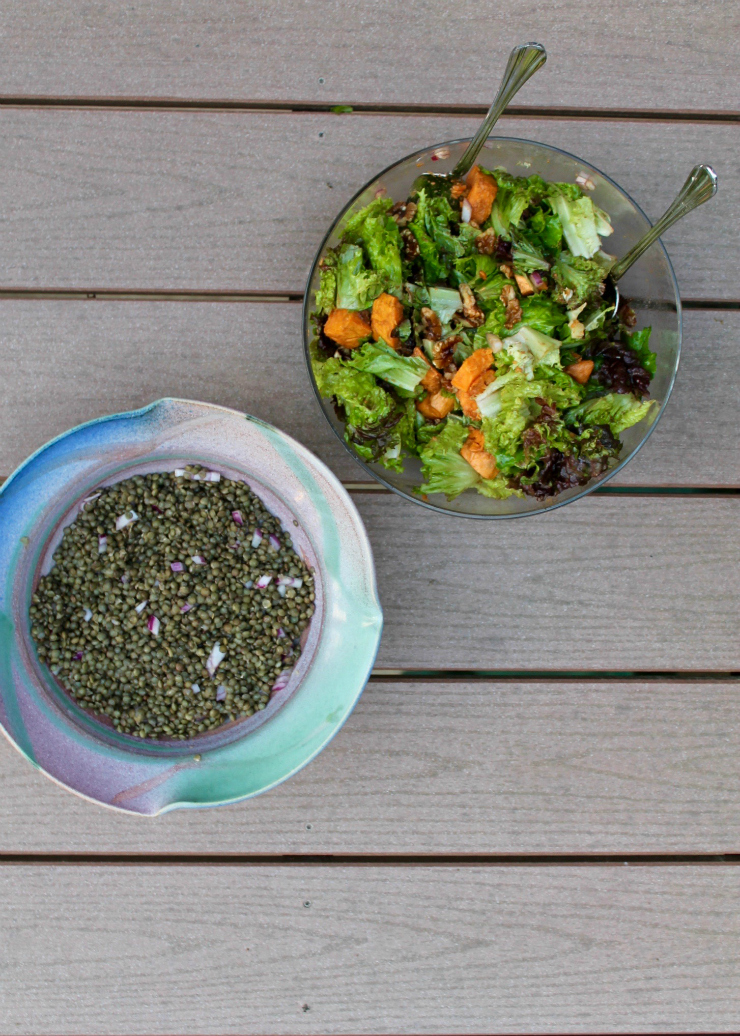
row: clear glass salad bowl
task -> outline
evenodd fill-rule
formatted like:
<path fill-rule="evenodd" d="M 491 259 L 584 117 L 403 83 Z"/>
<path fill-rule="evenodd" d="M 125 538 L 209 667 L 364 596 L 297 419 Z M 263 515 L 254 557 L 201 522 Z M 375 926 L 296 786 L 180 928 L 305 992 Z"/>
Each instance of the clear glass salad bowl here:
<path fill-rule="evenodd" d="M 397 201 L 406 199 L 416 178 L 422 173 L 448 173 L 453 169 L 469 143 L 468 138 L 435 145 L 410 155 L 381 172 L 351 199 L 331 226 L 318 251 L 309 276 L 303 314 L 306 361 L 314 390 L 329 424 L 358 463 L 381 484 L 412 501 L 439 511 L 478 518 L 506 518 L 542 513 L 585 496 L 617 473 L 637 452 L 653 430 L 668 401 L 677 372 L 681 343 L 681 303 L 673 268 L 661 241 L 656 242 L 620 281 L 621 298 L 629 300 L 637 318 L 637 328 L 652 326 L 651 347 L 657 354 L 657 369 L 650 386 L 651 397 L 661 404 L 650 417 L 622 433 L 623 449 L 615 466 L 586 485 L 575 487 L 544 501 L 513 496 L 505 500 L 487 498 L 470 489 L 450 502 L 439 493 L 423 499 L 418 489 L 422 482 L 419 458 L 407 458 L 402 472 L 390 471 L 379 464 L 364 462 L 344 439 L 344 425 L 335 412 L 332 401 L 320 395 L 311 369 L 310 346 L 315 334 L 311 319 L 315 294 L 320 278 L 319 262 L 329 248 L 337 246 L 347 219 L 381 193 Z M 639 207 L 611 178 L 586 162 L 562 150 L 538 142 L 494 136 L 487 141 L 477 161 L 485 168 L 503 167 L 513 175 L 528 176 L 536 173 L 548 180 L 574 182 L 580 174 L 586 174 L 595 185 L 591 195 L 593 201 L 610 215 L 614 229 L 606 247 L 610 253 L 622 257 L 652 224 Z"/>

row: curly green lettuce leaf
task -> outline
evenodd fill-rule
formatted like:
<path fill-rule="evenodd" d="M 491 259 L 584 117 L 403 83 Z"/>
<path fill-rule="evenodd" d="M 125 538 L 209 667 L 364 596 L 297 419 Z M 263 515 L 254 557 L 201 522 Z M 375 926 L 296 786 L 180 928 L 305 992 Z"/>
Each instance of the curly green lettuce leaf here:
<path fill-rule="evenodd" d="M 348 426 L 357 427 L 371 427 L 390 415 L 395 410 L 395 403 L 391 396 L 378 385 L 372 374 L 360 370 L 338 357 L 332 357 L 325 362 L 314 365 L 313 369 L 319 391 L 324 396 L 335 399 L 344 409 Z"/>
<path fill-rule="evenodd" d="M 571 308 L 600 298 L 604 290 L 604 282 L 608 273 L 609 264 L 603 260 L 607 258 L 604 253 L 597 252 L 595 258 L 585 258 L 562 251 L 553 264 L 552 275 L 559 289 L 554 293 L 556 301 Z"/>
<path fill-rule="evenodd" d="M 656 354 L 649 349 L 649 342 L 651 334 L 651 327 L 648 327 L 632 333 L 622 332 L 622 341 L 638 358 L 641 364 L 650 375 L 654 376 L 656 372 Z"/>
<path fill-rule="evenodd" d="M 429 371 L 429 366 L 423 358 L 412 356 L 402 356 L 382 341 L 368 342 L 360 348 L 354 351 L 352 357 L 347 361 L 349 365 L 358 370 L 367 372 L 407 392 L 412 392 Z"/>
<path fill-rule="evenodd" d="M 549 257 L 558 253 L 561 249 L 563 230 L 559 217 L 553 213 L 547 212 L 542 208 L 537 208 L 527 218 L 520 229 L 520 233 L 524 235 L 527 239 Z"/>
<path fill-rule="evenodd" d="M 488 285 L 489 281 L 494 278 L 500 278 L 503 285 L 503 278 L 495 261 L 492 256 L 476 253 L 475 254 L 455 260 L 455 270 L 459 276 L 460 281 L 467 283 L 475 287 L 476 291 Z"/>
<path fill-rule="evenodd" d="M 461 311 L 463 303 L 459 292 L 455 289 L 440 287 L 429 287 L 429 305 L 439 317 L 443 326 L 449 325 L 456 312 Z"/>
<path fill-rule="evenodd" d="M 561 342 L 554 338 L 525 324 L 521 324 L 514 333 L 505 339 L 504 344 L 505 350 L 512 359 L 515 366 L 519 367 L 527 379 L 531 381 L 534 376 L 534 368 L 540 364 L 545 364 L 555 367 L 561 366 L 560 357 Z"/>
<path fill-rule="evenodd" d="M 448 499 L 452 499 L 468 489 L 474 488 L 481 479 L 479 475 L 462 456 L 460 451 L 469 434 L 469 427 L 460 421 L 448 418 L 441 432 L 430 439 L 420 452 L 424 482 L 418 491 L 429 494 L 443 493 Z"/>
<path fill-rule="evenodd" d="M 501 293 L 504 285 L 511 284 L 515 284 L 514 280 L 507 278 L 500 272 L 496 272 L 488 276 L 485 281 L 471 282 L 474 286 L 476 295 L 479 303 L 484 310 L 488 311 L 497 306 L 500 302 Z"/>
<path fill-rule="evenodd" d="M 512 238 L 513 244 L 512 253 L 513 265 L 516 272 L 527 274 L 534 271 L 549 271 L 550 263 L 545 257 L 541 249 L 522 235 L 514 234 Z"/>
<path fill-rule="evenodd" d="M 523 177 L 514 177 L 503 168 L 498 167 L 492 171 L 482 170 L 495 178 L 498 186 L 496 197 L 494 201 L 490 218 L 490 225 L 498 235 L 509 238 L 512 227 L 518 227 L 525 211 L 534 200 L 538 200 L 547 194 L 547 185 L 539 176 Z"/>
<path fill-rule="evenodd" d="M 321 315 L 327 315 L 335 308 L 336 304 L 337 274 L 336 276 L 337 254 L 333 251 L 329 251 L 322 261 L 320 281 L 315 297 L 315 308 L 317 313 Z"/>
<path fill-rule="evenodd" d="M 363 227 L 367 219 L 386 215 L 393 206 L 393 201 L 386 197 L 378 197 L 349 218 L 345 224 L 342 233 L 343 240 L 356 243 L 362 238 Z"/>
<path fill-rule="evenodd" d="M 500 337 L 506 333 L 505 328 L 505 309 L 504 305 L 499 299 L 494 302 L 490 303 L 484 324 L 476 329 L 473 340 L 473 350 L 488 346 L 487 334 L 490 333 Z"/>
<path fill-rule="evenodd" d="M 356 244 L 346 244 L 340 249 L 336 269 L 336 306 L 343 309 L 362 310 L 369 308 L 374 300 L 384 291 L 387 285 L 386 278 L 373 271 L 365 269 L 362 249 Z"/>
<path fill-rule="evenodd" d="M 562 188 L 572 186 L 553 183 L 549 185 L 549 199 L 561 223 L 567 245 L 573 255 L 588 258 L 594 255 L 601 247 L 600 237 L 611 234 L 613 229 L 606 213 L 595 205 L 591 199 L 582 195 L 574 199 L 572 190 L 566 191 Z"/>
<path fill-rule="evenodd" d="M 581 389 L 576 383 L 556 367 L 541 365 L 536 368 L 537 377 L 530 380 L 524 375 L 512 370 L 502 375 L 476 399 L 483 418 L 483 428 L 487 450 L 496 456 L 499 469 L 507 473 L 511 470 L 513 458 L 521 453 L 523 434 L 536 420 L 541 408 L 538 399 L 550 406 L 560 409 L 571 407 L 581 399 Z M 498 384 L 498 389 L 491 391 Z"/>
<path fill-rule="evenodd" d="M 568 319 L 567 314 L 564 309 L 560 306 L 548 295 L 543 293 L 523 298 L 520 303 L 522 311 L 522 323 L 548 336 L 553 336 L 555 331 L 567 323 Z M 517 330 L 516 326 L 513 330 Z"/>
<path fill-rule="evenodd" d="M 413 220 L 408 226 L 416 239 L 423 268 L 425 281 L 432 285 L 446 276 L 446 267 L 440 256 L 439 249 L 427 227 L 430 200 L 426 191 L 422 189 L 417 196 L 417 211 Z"/>
<path fill-rule="evenodd" d="M 347 221 L 342 238 L 347 242 L 363 245 L 371 267 L 383 279 L 386 291 L 400 296 L 402 285 L 401 238 L 398 226 L 388 210 L 392 207 L 392 200 L 379 197 Z"/>
<path fill-rule="evenodd" d="M 583 403 L 568 411 L 567 418 L 570 423 L 578 423 L 589 426 L 606 425 L 616 435 L 633 426 L 658 409 L 658 403 L 654 400 L 642 400 L 632 394 L 622 393 L 610 393 Z"/>

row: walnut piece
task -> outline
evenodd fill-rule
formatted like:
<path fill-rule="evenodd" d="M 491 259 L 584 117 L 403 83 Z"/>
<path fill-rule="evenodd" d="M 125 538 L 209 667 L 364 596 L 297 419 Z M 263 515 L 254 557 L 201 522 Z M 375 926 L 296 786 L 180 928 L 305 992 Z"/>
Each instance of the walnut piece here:
<path fill-rule="evenodd" d="M 468 284 L 462 283 L 459 288 L 459 291 L 463 301 L 463 314 L 472 327 L 477 327 L 485 322 L 485 315 L 476 302 L 475 297 L 471 288 Z"/>
<path fill-rule="evenodd" d="M 476 249 L 480 254 L 489 255 L 493 255 L 496 249 L 498 241 L 497 235 L 493 229 L 488 229 L 477 238 L 475 242 Z"/>
<path fill-rule="evenodd" d="M 431 340 L 439 340 L 442 336 L 442 328 L 439 316 L 430 307 L 422 307 L 421 311 L 422 329 L 425 337 Z"/>
<path fill-rule="evenodd" d="M 505 328 L 509 330 L 522 319 L 522 310 L 513 285 L 504 285 L 502 289 L 500 297 L 505 306 Z"/>
<path fill-rule="evenodd" d="M 461 198 L 466 196 L 469 188 L 468 188 L 467 184 L 462 181 L 456 181 L 451 188 L 450 194 L 453 199 Z"/>
<path fill-rule="evenodd" d="M 434 341 L 432 348 L 432 359 L 434 366 L 440 370 L 448 371 L 453 364 L 453 358 L 455 350 L 462 340 L 460 335 L 453 335 L 442 341 Z"/>
<path fill-rule="evenodd" d="M 404 251 L 407 258 L 411 260 L 417 257 L 420 253 L 418 242 L 412 231 L 407 228 L 401 229 L 401 235 L 404 245 Z"/>
<path fill-rule="evenodd" d="M 413 202 L 398 202 L 391 208 L 390 213 L 399 227 L 404 227 L 415 218 L 417 210 L 417 205 Z"/>

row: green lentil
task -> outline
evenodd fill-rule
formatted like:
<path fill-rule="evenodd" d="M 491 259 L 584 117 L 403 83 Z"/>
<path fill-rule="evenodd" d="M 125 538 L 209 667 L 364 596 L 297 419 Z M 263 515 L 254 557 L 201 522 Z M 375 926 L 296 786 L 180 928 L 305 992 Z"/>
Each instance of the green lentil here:
<path fill-rule="evenodd" d="M 300 638 L 313 616 L 315 596 L 312 573 L 292 547 L 289 535 L 246 484 L 223 478 L 216 482 L 203 480 L 205 470 L 193 464 L 180 475 L 160 473 L 134 477 L 100 490 L 65 530 L 49 573 L 41 578 L 30 607 L 31 631 L 39 656 L 83 709 L 109 718 L 117 731 L 140 738 L 184 740 L 265 708 L 278 675 L 295 664 L 300 654 Z M 297 586 L 279 582 L 280 577 L 302 582 Z M 269 585 L 257 587 L 258 579 L 270 576 Z M 256 529 L 263 537 L 253 545 Z"/>

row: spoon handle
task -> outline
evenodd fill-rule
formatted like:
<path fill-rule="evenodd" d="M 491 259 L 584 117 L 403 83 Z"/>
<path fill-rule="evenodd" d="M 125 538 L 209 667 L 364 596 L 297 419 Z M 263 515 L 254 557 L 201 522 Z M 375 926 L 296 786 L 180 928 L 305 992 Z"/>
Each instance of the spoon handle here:
<path fill-rule="evenodd" d="M 486 117 L 461 158 L 451 173 L 452 177 L 459 178 L 465 175 L 472 167 L 480 151 L 500 116 L 519 90 L 546 61 L 545 47 L 537 43 L 530 43 L 513 47 L 497 95 L 492 104 Z"/>
<path fill-rule="evenodd" d="M 612 267 L 610 274 L 613 281 L 619 280 L 623 275 L 664 232 L 685 215 L 714 196 L 717 190 L 717 176 L 713 169 L 706 165 L 697 165 L 690 174 L 676 198 L 664 214 L 632 248 L 627 254 Z"/>

